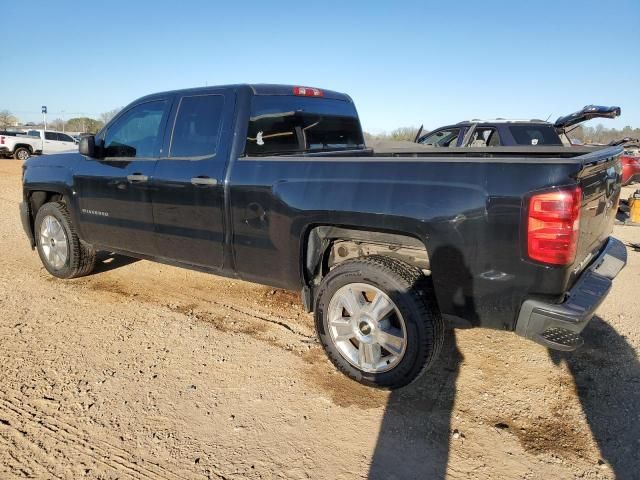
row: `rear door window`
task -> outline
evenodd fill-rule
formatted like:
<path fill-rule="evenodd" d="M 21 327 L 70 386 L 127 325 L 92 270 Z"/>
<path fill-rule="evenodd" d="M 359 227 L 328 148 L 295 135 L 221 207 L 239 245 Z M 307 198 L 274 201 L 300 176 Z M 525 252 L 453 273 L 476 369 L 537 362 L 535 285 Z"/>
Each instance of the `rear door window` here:
<path fill-rule="evenodd" d="M 181 98 L 174 124 L 170 148 L 169 157 L 178 158 L 211 157 L 215 155 L 218 147 L 223 115 L 224 99 L 222 95 L 212 94 L 210 95 L 186 96 Z"/>
<path fill-rule="evenodd" d="M 563 145 L 554 127 L 550 125 L 514 125 L 509 127 L 509 129 L 517 145 L 530 145 L 534 146 L 539 145 Z"/>
<path fill-rule="evenodd" d="M 45 139 L 48 140 L 58 141 L 59 139 L 57 133 L 53 132 L 45 132 Z"/>
<path fill-rule="evenodd" d="M 70 142 L 74 142 L 73 138 L 63 133 L 58 133 L 58 139 L 59 141 Z"/>
<path fill-rule="evenodd" d="M 314 152 L 343 150 L 364 148 L 364 141 L 359 120 L 354 104 L 345 100 L 322 98 L 309 98 L 294 96 L 279 96 L 255 95 L 253 99 L 246 143 L 246 155 L 270 155 L 300 152 Z"/>
<path fill-rule="evenodd" d="M 495 128 L 491 127 L 477 127 L 473 133 L 471 138 L 469 141 L 469 147 L 477 147 L 500 146 L 501 144 L 498 132 Z"/>

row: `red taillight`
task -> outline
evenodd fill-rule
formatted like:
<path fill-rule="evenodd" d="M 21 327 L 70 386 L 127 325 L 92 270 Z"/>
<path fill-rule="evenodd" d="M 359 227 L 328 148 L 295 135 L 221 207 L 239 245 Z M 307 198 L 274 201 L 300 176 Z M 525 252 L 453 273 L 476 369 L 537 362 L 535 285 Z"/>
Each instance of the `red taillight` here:
<path fill-rule="evenodd" d="M 0 136 L 0 144 L 3 144 L 4 146 L 5 142 L 5 138 L 4 136 Z"/>
<path fill-rule="evenodd" d="M 320 90 L 316 88 L 308 87 L 299 87 L 299 86 L 293 88 L 293 94 L 298 96 L 321 97 L 323 96 L 323 92 Z"/>
<path fill-rule="evenodd" d="M 536 194 L 530 197 L 528 207 L 527 230 L 527 250 L 530 259 L 554 265 L 568 265 L 574 262 L 579 234 L 580 213 L 582 194 L 580 187 Z"/>

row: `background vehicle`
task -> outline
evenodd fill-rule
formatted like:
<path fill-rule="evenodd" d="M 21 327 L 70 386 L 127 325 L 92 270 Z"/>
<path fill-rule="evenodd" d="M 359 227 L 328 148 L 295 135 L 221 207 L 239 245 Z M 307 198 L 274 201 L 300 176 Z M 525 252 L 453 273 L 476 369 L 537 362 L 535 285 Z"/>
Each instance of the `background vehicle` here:
<path fill-rule="evenodd" d="M 43 141 L 43 146 L 42 150 L 44 154 L 76 150 L 78 143 L 73 137 L 65 133 L 47 130 L 28 130 L 26 134 L 30 136 L 39 138 Z"/>
<path fill-rule="evenodd" d="M 26 163 L 21 217 L 31 245 L 36 248 L 47 271 L 62 279 L 88 274 L 94 267 L 96 250 L 107 250 L 299 291 L 307 310 L 314 310 L 317 333 L 332 363 L 349 377 L 368 385 L 393 388 L 408 384 L 435 361 L 444 338 L 444 319 L 455 324 L 513 331 L 553 349 L 572 350 L 582 343 L 579 335 L 610 288 L 612 280 L 626 263 L 626 251 L 621 242 L 609 237 L 620 194 L 620 147 L 486 147 L 480 154 L 414 145 L 413 151 L 374 152 L 366 148 L 355 106 L 347 95 L 313 88 L 270 85 L 243 85 L 164 92 L 141 98 L 124 109 L 96 135 L 82 138 L 79 152 L 32 159 Z"/>
<path fill-rule="evenodd" d="M 0 132 L 0 157 L 12 157 L 21 160 L 25 160 L 32 155 L 41 153 L 42 149 L 42 142 L 38 139 L 33 138 L 18 134 L 18 132 Z"/>
<path fill-rule="evenodd" d="M 640 142 L 634 139 L 625 141 L 623 153 L 621 157 L 622 169 L 622 185 L 628 185 L 640 181 Z"/>
<path fill-rule="evenodd" d="M 421 134 L 422 126 L 416 137 L 416 143 L 429 146 L 440 147 L 463 147 L 520 146 L 549 146 L 572 145 L 567 135 L 570 127 L 576 126 L 580 123 L 593 118 L 614 118 L 620 115 L 621 111 L 620 107 L 606 107 L 590 105 L 577 112 L 559 118 L 553 123 L 535 119 L 529 120 L 514 120 L 504 119 L 463 121 L 457 124 L 438 128 L 424 135 Z"/>

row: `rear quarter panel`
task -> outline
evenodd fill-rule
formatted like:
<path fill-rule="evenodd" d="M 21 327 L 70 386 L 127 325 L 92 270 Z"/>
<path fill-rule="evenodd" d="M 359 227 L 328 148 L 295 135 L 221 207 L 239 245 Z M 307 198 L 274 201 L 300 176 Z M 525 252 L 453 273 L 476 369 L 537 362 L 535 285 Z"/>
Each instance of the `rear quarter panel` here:
<path fill-rule="evenodd" d="M 287 157 L 255 158 L 246 157 L 234 162 L 230 193 L 235 267 L 244 279 L 299 290 L 303 284 L 302 260 L 308 232 L 316 225 L 331 225 L 412 235 L 422 241 L 427 247 L 438 302 L 443 313 L 462 317 L 477 325 L 511 329 L 520 305 L 527 295 L 559 296 L 569 277 L 568 269 L 544 267 L 524 260 L 521 245 L 522 203 L 526 192 L 555 186 L 575 184 L 580 167 L 574 161 L 515 160 L 414 158 L 299 158 Z"/>

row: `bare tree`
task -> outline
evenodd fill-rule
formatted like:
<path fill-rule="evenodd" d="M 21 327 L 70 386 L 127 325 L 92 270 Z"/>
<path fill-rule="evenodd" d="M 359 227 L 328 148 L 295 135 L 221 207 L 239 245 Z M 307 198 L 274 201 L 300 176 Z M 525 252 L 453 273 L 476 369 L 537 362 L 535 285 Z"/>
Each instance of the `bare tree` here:
<path fill-rule="evenodd" d="M 65 123 L 63 119 L 59 118 L 47 122 L 47 128 L 53 130 L 58 131 L 62 131 L 64 127 Z"/>
<path fill-rule="evenodd" d="M 2 110 L 1 112 L 0 110 L 0 128 L 5 129 L 9 127 L 13 126 L 17 123 L 17 119 L 10 111 L 6 110 Z"/>
<path fill-rule="evenodd" d="M 396 129 L 391 132 L 390 136 L 392 140 L 401 141 L 413 141 L 419 129 L 415 127 L 401 127 Z"/>
<path fill-rule="evenodd" d="M 365 141 L 368 142 L 378 140 L 406 141 L 413 141 L 419 129 L 415 127 L 400 127 L 395 129 L 389 133 L 373 134 L 367 133 L 369 132 L 364 132 Z"/>
<path fill-rule="evenodd" d="M 100 115 L 100 119 L 104 125 L 107 123 L 121 111 L 122 107 L 119 107 L 106 112 L 101 113 Z"/>

